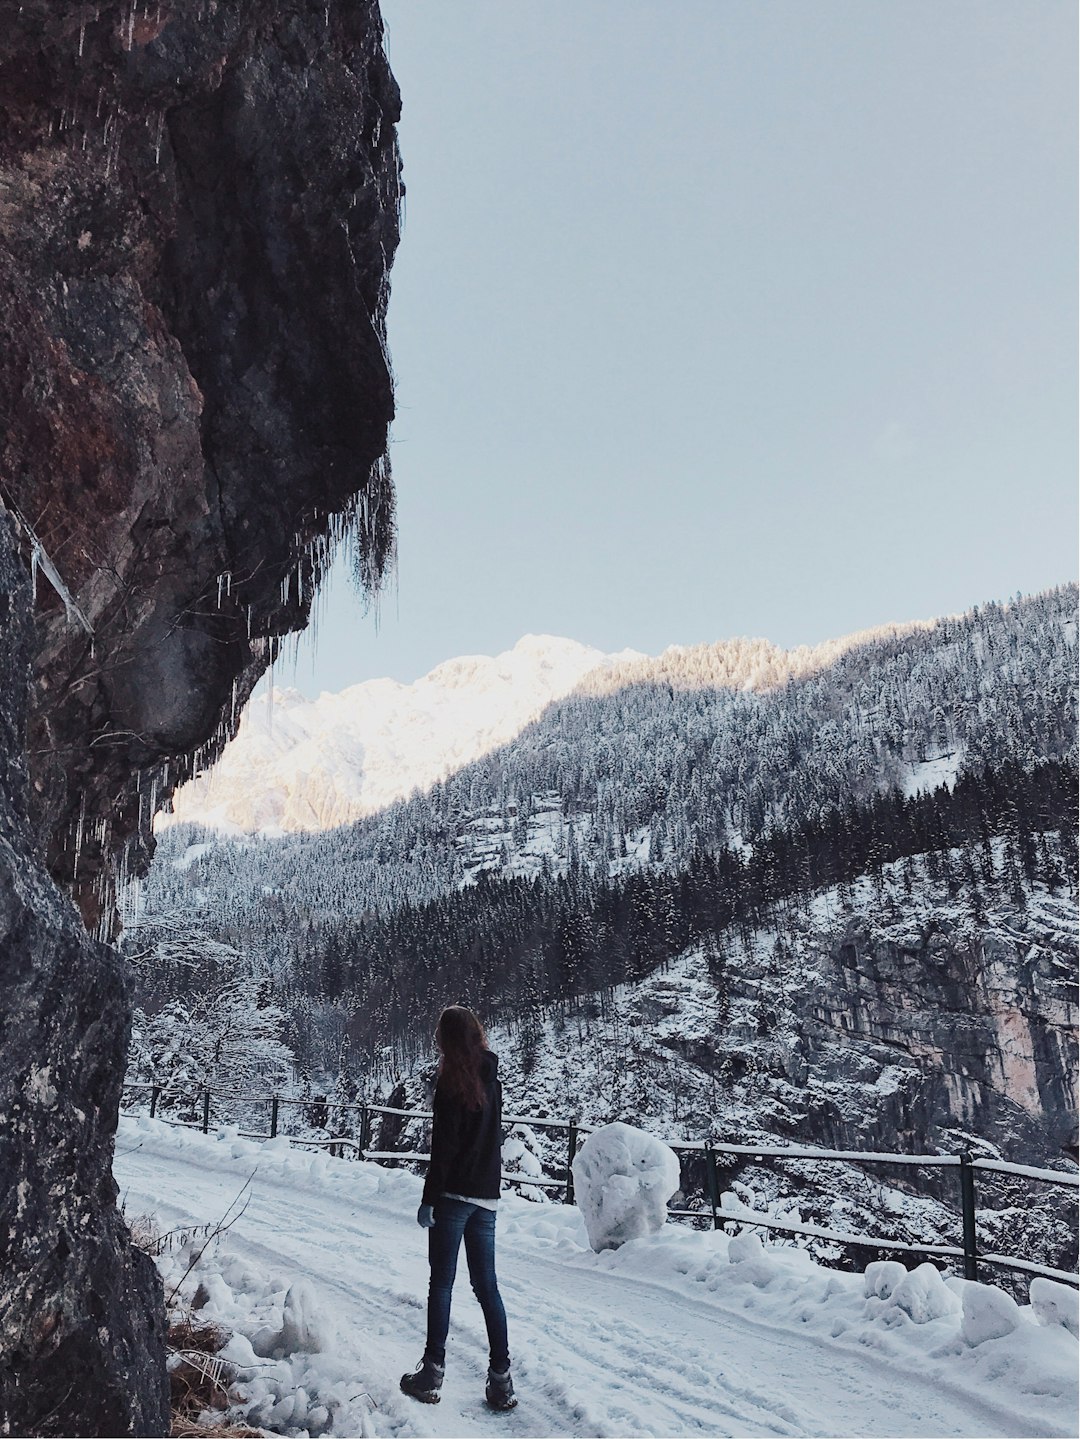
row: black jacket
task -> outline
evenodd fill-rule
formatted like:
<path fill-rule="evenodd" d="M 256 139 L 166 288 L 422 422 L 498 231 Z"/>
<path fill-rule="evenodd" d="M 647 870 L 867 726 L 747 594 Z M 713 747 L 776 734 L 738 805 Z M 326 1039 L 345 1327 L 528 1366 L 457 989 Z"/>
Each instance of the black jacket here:
<path fill-rule="evenodd" d="M 486 1093 L 481 1110 L 471 1110 L 441 1093 L 438 1085 L 435 1092 L 430 1162 L 423 1191 L 423 1203 L 432 1204 L 445 1192 L 472 1198 L 498 1199 L 501 1186 L 502 1100 L 500 1082 L 497 1076 L 498 1056 L 487 1050 L 481 1058 L 480 1075 Z"/>

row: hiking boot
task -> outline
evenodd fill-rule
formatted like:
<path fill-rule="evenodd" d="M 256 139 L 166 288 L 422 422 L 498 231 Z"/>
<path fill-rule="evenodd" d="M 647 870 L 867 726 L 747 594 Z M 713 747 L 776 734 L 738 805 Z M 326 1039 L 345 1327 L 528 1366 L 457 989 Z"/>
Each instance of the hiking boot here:
<path fill-rule="evenodd" d="M 499 1373 L 489 1367 L 485 1392 L 485 1399 L 491 1409 L 503 1411 L 511 1409 L 518 1403 L 516 1398 L 509 1368 L 503 1373 Z"/>
<path fill-rule="evenodd" d="M 433 1404 L 440 1402 L 439 1391 L 443 1383 L 445 1370 L 443 1366 L 437 1365 L 425 1357 L 414 1372 L 403 1375 L 400 1381 L 400 1387 L 402 1391 L 421 1402 Z"/>

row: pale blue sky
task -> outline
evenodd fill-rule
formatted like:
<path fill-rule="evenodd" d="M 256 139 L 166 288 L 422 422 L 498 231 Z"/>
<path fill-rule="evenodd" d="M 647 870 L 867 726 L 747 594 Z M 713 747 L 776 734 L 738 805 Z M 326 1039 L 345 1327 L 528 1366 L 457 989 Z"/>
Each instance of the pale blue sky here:
<path fill-rule="evenodd" d="M 345 582 L 331 585 L 317 636 L 278 677 L 311 693 L 386 674 L 408 681 L 451 655 L 507 649 L 526 631 L 563 634 L 611 651 L 761 634 L 787 646 L 1043 588 L 1076 576 L 1076 5 L 1055 0 L 878 0 L 383 0 L 391 61 L 401 86 L 407 211 L 388 318 L 400 406 L 391 451 L 399 497 L 399 565 L 377 629 Z"/>

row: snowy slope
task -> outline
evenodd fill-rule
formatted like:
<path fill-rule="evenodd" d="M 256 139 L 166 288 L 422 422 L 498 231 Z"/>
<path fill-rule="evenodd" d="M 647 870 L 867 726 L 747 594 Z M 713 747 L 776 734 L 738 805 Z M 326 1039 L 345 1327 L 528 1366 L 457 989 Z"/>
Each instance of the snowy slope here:
<path fill-rule="evenodd" d="M 824 1435 L 841 1436 L 1062 1435 L 1076 1433 L 1076 1339 L 1062 1325 L 1041 1326 L 1031 1307 L 1011 1308 L 987 1288 L 916 1273 L 895 1290 L 879 1268 L 868 1276 L 821 1270 L 796 1250 L 761 1250 L 755 1241 L 667 1225 L 661 1233 L 599 1256 L 588 1250 L 577 1210 L 507 1198 L 499 1214 L 499 1265 L 521 1405 L 509 1415 L 493 1416 L 481 1404 L 486 1347 L 479 1311 L 459 1274 L 442 1404 L 431 1409 L 401 1395 L 397 1377 L 416 1362 L 422 1347 L 427 1270 L 424 1237 L 413 1221 L 421 1182 L 410 1174 L 290 1150 L 283 1139 L 259 1146 L 227 1134 L 205 1137 L 144 1119 L 121 1121 L 116 1171 L 129 1217 L 153 1213 L 161 1229 L 217 1220 L 252 1175 L 250 1204 L 220 1246 L 208 1253 L 184 1283 L 188 1297 L 201 1281 L 207 1301 L 201 1317 L 222 1321 L 236 1332 L 224 1356 L 242 1370 L 237 1390 L 252 1418 L 280 1432 L 462 1436 L 499 1432 L 511 1435 Z M 186 1251 L 163 1258 L 169 1283 L 179 1280 L 188 1260 Z M 292 1339 L 281 1311 L 291 1289 Z"/>
<path fill-rule="evenodd" d="M 587 673 L 640 658 L 630 651 L 610 656 L 570 640 L 528 634 L 512 649 L 495 657 L 469 656 L 449 660 L 410 685 L 380 678 L 310 700 L 293 689 L 256 696 L 245 711 L 238 733 L 213 769 L 177 792 L 172 816 L 161 816 L 158 825 L 191 820 L 226 830 L 292 831 L 327 828 L 351 822 L 431 784 L 512 739 L 551 702 L 569 693 Z"/>

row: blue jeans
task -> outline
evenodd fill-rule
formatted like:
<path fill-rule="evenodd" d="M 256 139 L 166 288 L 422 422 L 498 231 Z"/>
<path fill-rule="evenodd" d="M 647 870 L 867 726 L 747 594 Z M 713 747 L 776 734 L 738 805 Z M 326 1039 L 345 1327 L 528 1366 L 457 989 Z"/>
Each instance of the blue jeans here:
<path fill-rule="evenodd" d="M 435 1224 L 428 1232 L 430 1273 L 425 1358 L 444 1366 L 453 1286 L 461 1241 L 463 1237 L 472 1288 L 482 1308 L 488 1335 L 491 1367 L 500 1373 L 509 1367 L 507 1327 L 505 1310 L 497 1285 L 494 1260 L 496 1212 L 458 1200 L 441 1197 L 434 1204 Z"/>

